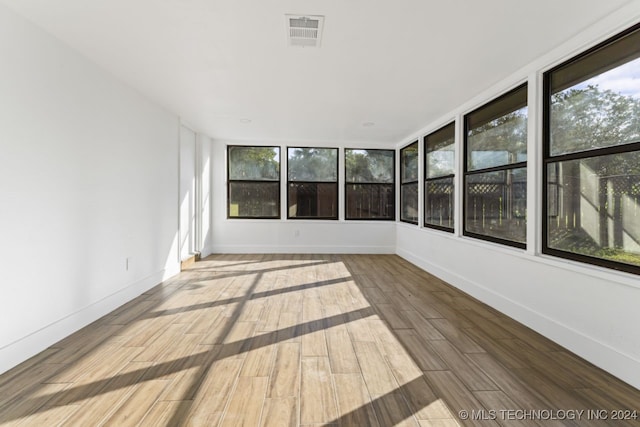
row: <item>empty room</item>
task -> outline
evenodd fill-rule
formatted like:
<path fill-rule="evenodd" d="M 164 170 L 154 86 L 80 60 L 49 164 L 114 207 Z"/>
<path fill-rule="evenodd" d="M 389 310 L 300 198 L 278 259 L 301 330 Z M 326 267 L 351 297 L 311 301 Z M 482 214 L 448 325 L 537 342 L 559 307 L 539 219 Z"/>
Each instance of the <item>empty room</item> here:
<path fill-rule="evenodd" d="M 640 0 L 440 1 L 234 0 L 0 0 L 0 426 L 435 426 L 640 426 Z"/>

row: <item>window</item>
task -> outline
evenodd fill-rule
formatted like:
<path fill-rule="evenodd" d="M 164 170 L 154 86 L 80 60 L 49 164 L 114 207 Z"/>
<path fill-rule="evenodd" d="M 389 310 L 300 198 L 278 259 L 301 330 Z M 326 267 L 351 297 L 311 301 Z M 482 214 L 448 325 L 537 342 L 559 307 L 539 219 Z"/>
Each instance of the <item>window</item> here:
<path fill-rule="evenodd" d="M 452 123 L 424 137 L 425 157 L 425 187 L 424 191 L 425 201 L 424 226 L 451 232 L 454 232 L 454 187 L 455 133 L 455 125 Z"/>
<path fill-rule="evenodd" d="M 400 162 L 401 184 L 400 189 L 401 213 L 400 217 L 401 221 L 414 224 L 418 224 L 418 140 L 400 150 Z"/>
<path fill-rule="evenodd" d="M 470 236 L 517 247 L 525 248 L 526 240 L 526 186 L 527 134 L 527 88 L 526 83 L 465 116 L 464 213 L 464 234 Z"/>
<path fill-rule="evenodd" d="M 379 150 L 345 149 L 345 174 L 346 220 L 358 219 L 395 220 L 395 150 Z"/>
<path fill-rule="evenodd" d="M 228 146 L 228 195 L 227 212 L 228 218 L 280 218 L 280 147 L 273 147 Z"/>
<path fill-rule="evenodd" d="M 302 148 L 288 147 L 288 218 L 297 219 L 338 219 L 338 148 Z"/>
<path fill-rule="evenodd" d="M 543 253 L 640 274 L 640 86 L 634 83 L 640 81 L 640 24 L 549 71 L 544 75 L 544 192 Z"/>

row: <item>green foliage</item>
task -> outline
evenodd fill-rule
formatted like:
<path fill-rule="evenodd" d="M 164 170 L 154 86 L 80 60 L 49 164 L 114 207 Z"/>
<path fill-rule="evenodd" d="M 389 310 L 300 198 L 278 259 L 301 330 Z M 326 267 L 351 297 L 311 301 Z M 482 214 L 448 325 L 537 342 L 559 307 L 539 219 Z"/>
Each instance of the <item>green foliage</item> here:
<path fill-rule="evenodd" d="M 583 255 L 634 265 L 640 265 L 640 254 L 626 251 L 621 248 L 603 247 L 597 244 L 585 231 L 577 229 L 554 229 L 550 236 L 550 247 Z"/>
<path fill-rule="evenodd" d="M 454 167 L 455 163 L 455 143 L 454 136 L 436 145 L 431 145 L 426 147 L 426 168 L 425 173 L 427 178 L 433 178 L 453 174 L 455 171 Z"/>
<path fill-rule="evenodd" d="M 414 143 L 409 146 L 404 148 L 401 152 L 402 178 L 402 182 L 408 182 L 413 181 L 418 179 L 418 144 Z"/>
<path fill-rule="evenodd" d="M 571 88 L 553 95 L 551 105 L 550 127 L 551 133 L 551 151 L 552 155 L 576 152 L 640 141 L 640 100 L 608 90 L 601 90 L 596 86 L 590 85 L 580 89 Z M 640 164 L 635 155 L 616 156 L 616 162 L 608 162 L 598 158 L 583 160 L 584 164 L 602 177 L 624 175 L 640 174 Z"/>
<path fill-rule="evenodd" d="M 229 178 L 233 180 L 278 180 L 280 173 L 280 164 L 279 147 L 256 147 L 234 146 L 229 148 Z"/>
<path fill-rule="evenodd" d="M 636 265 L 640 265 L 640 254 L 627 252 L 622 249 L 610 248 L 601 248 L 596 254 L 597 257 L 611 260 L 628 264 Z"/>
<path fill-rule="evenodd" d="M 503 165 L 526 160 L 527 146 L 527 107 L 523 107 L 470 130 L 467 138 L 469 149 L 469 170 Z"/>
<path fill-rule="evenodd" d="M 393 150 L 361 150 L 345 149 L 346 176 L 346 181 L 353 183 L 359 182 L 370 183 L 392 183 L 394 180 L 394 161 Z"/>
<path fill-rule="evenodd" d="M 289 180 L 294 181 L 333 182 L 337 180 L 337 156 L 338 150 L 330 148 L 289 148 L 288 155 L 288 164 L 287 164 Z"/>
<path fill-rule="evenodd" d="M 553 95 L 551 101 L 551 114 L 550 118 L 551 138 L 551 154 L 555 155 L 623 144 L 640 140 L 640 100 L 608 90 L 602 90 L 596 86 L 590 85 L 584 88 L 571 88 Z"/>

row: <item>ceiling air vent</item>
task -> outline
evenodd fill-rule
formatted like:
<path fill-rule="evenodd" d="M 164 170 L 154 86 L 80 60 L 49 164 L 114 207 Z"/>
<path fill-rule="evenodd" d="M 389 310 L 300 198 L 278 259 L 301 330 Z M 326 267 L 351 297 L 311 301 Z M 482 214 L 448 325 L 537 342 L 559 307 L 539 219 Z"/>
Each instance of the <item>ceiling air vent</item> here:
<path fill-rule="evenodd" d="M 288 44 L 291 46 L 310 47 L 319 47 L 322 33 L 324 16 L 319 16 L 309 15 L 305 16 L 297 15 L 286 15 Z"/>

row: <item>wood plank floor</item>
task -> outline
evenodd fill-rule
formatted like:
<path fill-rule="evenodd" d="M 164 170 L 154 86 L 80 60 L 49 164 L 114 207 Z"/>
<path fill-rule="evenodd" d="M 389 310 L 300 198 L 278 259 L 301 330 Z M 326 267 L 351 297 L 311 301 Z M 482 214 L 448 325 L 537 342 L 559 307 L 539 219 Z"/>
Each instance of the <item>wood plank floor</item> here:
<path fill-rule="evenodd" d="M 26 426 L 164 426 L 451 426 L 460 425 L 627 426 L 640 425 L 635 419 L 612 422 L 613 410 L 640 410 L 640 391 L 620 381 L 532 331 L 398 257 L 390 255 L 214 255 L 194 264 L 189 270 L 155 288 L 6 373 L 0 376 L 0 424 Z"/>

